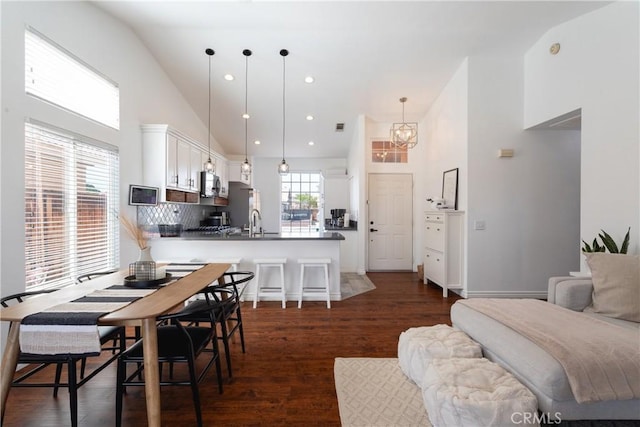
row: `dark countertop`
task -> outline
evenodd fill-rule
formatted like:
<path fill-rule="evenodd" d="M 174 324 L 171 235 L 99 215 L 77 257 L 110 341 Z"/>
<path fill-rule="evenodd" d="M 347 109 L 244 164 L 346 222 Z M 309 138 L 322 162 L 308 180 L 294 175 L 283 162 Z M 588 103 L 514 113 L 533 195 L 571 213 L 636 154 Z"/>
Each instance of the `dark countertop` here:
<path fill-rule="evenodd" d="M 336 226 L 325 225 L 324 228 L 325 231 L 357 231 L 357 226 L 344 227 L 340 227 Z"/>
<path fill-rule="evenodd" d="M 250 237 L 248 233 L 234 234 L 210 234 L 198 232 L 184 232 L 178 237 L 163 237 L 162 239 L 197 240 L 228 241 L 271 241 L 294 240 L 307 240 L 311 241 L 324 240 L 345 240 L 345 237 L 339 233 L 331 231 L 329 232 L 318 232 L 313 234 L 281 233 L 265 233 L 262 235 Z"/>

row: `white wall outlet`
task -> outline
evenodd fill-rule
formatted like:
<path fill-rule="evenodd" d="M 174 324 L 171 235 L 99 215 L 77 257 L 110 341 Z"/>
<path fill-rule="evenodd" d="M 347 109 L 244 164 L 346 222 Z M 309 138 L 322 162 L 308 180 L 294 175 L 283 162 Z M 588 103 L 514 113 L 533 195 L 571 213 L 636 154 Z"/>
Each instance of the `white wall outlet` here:
<path fill-rule="evenodd" d="M 477 230 L 485 230 L 486 226 L 486 224 L 484 220 L 478 220 L 474 221 L 474 229 Z"/>

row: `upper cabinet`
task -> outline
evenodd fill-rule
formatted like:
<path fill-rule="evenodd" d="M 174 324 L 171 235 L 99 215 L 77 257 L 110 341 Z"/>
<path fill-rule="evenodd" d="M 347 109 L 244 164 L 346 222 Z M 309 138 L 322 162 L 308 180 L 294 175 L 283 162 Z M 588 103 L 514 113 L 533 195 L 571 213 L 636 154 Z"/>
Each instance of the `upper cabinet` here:
<path fill-rule="evenodd" d="M 161 201 L 176 201 L 190 203 L 198 203 L 199 173 L 203 166 L 202 160 L 203 154 L 200 144 L 167 125 L 142 125 L 142 171 L 144 184 L 160 188 Z M 182 198 L 176 196 L 181 194 L 180 191 L 184 193 Z"/>
<path fill-rule="evenodd" d="M 243 175 L 241 172 L 241 166 L 243 162 L 239 161 L 229 161 L 228 168 L 229 182 L 241 182 L 250 186 L 251 184 L 251 175 Z"/>
<path fill-rule="evenodd" d="M 216 156 L 215 163 L 215 175 L 219 176 L 220 182 L 220 188 L 219 197 L 227 198 L 228 196 L 229 179 L 228 170 L 228 162 L 225 158 L 220 156 Z"/>
<path fill-rule="evenodd" d="M 208 159 L 210 153 L 216 175 L 220 178 L 221 186 L 219 197 L 227 198 L 228 192 L 228 167 L 227 160 L 220 154 L 211 152 L 201 144 L 167 125 L 150 124 L 141 126 L 142 132 L 142 154 L 143 184 L 160 188 L 162 202 L 199 203 L 200 181 L 200 173 Z"/>

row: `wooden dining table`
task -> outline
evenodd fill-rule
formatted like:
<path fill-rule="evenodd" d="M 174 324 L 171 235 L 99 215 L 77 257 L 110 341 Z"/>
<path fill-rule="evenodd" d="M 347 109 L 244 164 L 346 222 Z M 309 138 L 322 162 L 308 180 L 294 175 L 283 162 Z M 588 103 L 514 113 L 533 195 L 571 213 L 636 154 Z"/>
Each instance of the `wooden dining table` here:
<path fill-rule="evenodd" d="M 222 284 L 224 279 L 223 274 L 230 268 L 230 264 L 222 263 L 212 263 L 160 288 L 156 291 L 112 312 L 105 314 L 98 319 L 98 325 L 137 326 L 141 327 L 143 342 L 145 381 L 145 392 L 148 423 L 149 427 L 159 427 L 161 423 L 160 379 L 158 357 L 157 326 L 156 317 L 179 308 L 183 302 L 217 280 Z M 111 285 L 122 284 L 129 270 L 122 270 L 115 273 L 103 276 L 79 285 L 66 287 L 41 297 L 29 299 L 19 304 L 0 310 L 0 320 L 11 322 L 3 356 L 0 375 L 1 409 L 3 418 L 20 351 L 19 339 L 20 323 L 25 316 L 41 312 L 56 305 L 69 302 Z"/>

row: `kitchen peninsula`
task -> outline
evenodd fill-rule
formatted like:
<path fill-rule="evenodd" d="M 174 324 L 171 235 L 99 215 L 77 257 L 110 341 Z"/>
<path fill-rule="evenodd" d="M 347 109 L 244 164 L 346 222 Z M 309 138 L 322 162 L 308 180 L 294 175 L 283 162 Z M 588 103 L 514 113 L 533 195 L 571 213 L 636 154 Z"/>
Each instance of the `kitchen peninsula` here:
<path fill-rule="evenodd" d="M 154 239 L 150 242 L 153 258 L 158 261 L 177 262 L 213 262 L 217 260 L 234 258 L 241 259 L 237 269 L 255 271 L 253 260 L 260 258 L 286 258 L 285 273 L 285 287 L 287 301 L 298 301 L 300 269 L 297 260 L 301 258 L 331 258 L 329 270 L 331 300 L 340 300 L 340 242 L 346 238 L 338 232 L 320 232 L 309 234 L 279 233 L 266 233 L 251 237 L 246 233 L 232 233 L 210 234 L 194 232 L 187 232 L 178 237 L 165 237 Z M 321 271 L 311 271 L 316 269 L 305 272 L 305 281 L 322 283 Z M 267 270 L 260 278 L 275 286 L 277 275 Z M 252 300 L 255 292 L 255 283 L 250 283 L 244 295 L 247 300 Z M 319 295 L 316 300 L 324 300 Z"/>

